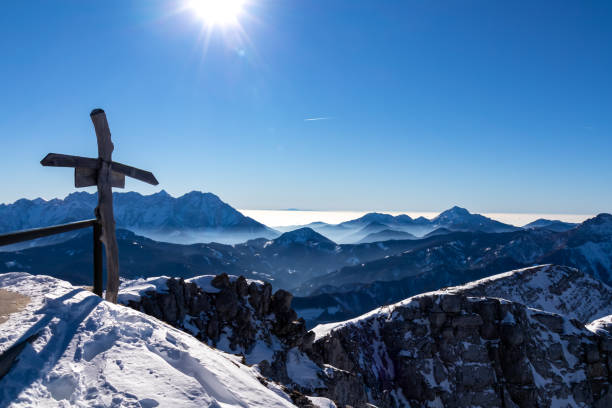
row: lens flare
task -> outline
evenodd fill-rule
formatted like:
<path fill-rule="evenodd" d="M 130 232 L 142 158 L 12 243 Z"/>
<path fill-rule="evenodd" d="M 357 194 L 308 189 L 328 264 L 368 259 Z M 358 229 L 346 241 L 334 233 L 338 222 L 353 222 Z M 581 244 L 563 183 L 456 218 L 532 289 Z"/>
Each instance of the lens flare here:
<path fill-rule="evenodd" d="M 244 10 L 245 0 L 194 0 L 190 2 L 190 7 L 207 25 L 214 26 L 220 26 L 237 25 L 239 16 L 242 14 Z"/>

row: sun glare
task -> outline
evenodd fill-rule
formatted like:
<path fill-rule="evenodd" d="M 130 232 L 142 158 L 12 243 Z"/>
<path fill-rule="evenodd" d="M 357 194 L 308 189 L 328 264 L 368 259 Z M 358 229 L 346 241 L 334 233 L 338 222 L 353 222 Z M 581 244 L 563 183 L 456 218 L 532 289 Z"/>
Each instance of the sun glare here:
<path fill-rule="evenodd" d="M 245 0 L 192 0 L 190 5 L 193 10 L 207 25 L 214 26 L 225 26 L 238 24 L 238 17 L 242 14 L 244 6 Z"/>

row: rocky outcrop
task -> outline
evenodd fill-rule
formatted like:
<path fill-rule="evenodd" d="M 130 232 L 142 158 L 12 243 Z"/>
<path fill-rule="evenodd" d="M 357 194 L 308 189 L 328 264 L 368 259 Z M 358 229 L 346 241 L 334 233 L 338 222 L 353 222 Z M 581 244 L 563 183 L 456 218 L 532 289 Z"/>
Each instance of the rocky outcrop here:
<path fill-rule="evenodd" d="M 494 298 L 478 298 L 440 292 L 435 292 L 408 299 L 396 305 L 381 309 L 349 322 L 315 328 L 318 337 L 309 355 L 317 363 L 355 374 L 353 387 L 361 387 L 361 393 L 346 392 L 332 387 L 318 391 L 342 405 L 364 406 L 367 402 L 379 407 L 423 407 L 432 406 L 455 407 L 477 406 L 496 407 L 609 407 L 612 366 L 612 338 L 590 332 L 578 321 L 555 314 L 528 308 L 521 304 Z"/>
<path fill-rule="evenodd" d="M 463 407 L 470 406 L 514 408 L 549 407 L 612 407 L 612 338 L 606 330 L 589 331 L 578 319 L 529 307 L 519 302 L 488 296 L 483 282 L 419 295 L 374 311 L 350 321 L 319 326 L 309 332 L 291 307 L 292 295 L 284 290 L 272 291 L 271 285 L 223 274 L 187 280 L 160 278 L 154 282 L 155 290 L 145 290 L 126 304 L 143 311 L 191 333 L 202 341 L 227 352 L 242 355 L 246 363 L 257 367 L 262 376 L 283 384 L 298 406 L 311 406 L 308 397 L 314 395 L 331 399 L 340 407 Z M 554 294 L 576 294 L 576 280 L 567 280 L 567 270 L 544 267 L 492 280 L 497 291 L 501 291 L 500 283 L 524 279 L 527 289 L 507 293 L 514 300 L 535 299 L 541 302 L 536 306 L 572 307 L 570 296 L 562 303 L 548 302 L 547 289 Z M 552 279 L 534 288 L 534 283 L 543 283 L 543 275 Z M 591 310 L 584 309 L 586 317 Z"/>
<path fill-rule="evenodd" d="M 136 299 L 123 296 L 123 302 L 130 307 L 148 314 L 190 333 L 203 342 L 227 352 L 244 356 L 245 362 L 249 364 L 258 364 L 261 372 L 266 376 L 276 381 L 290 383 L 285 367 L 287 351 L 293 349 L 306 350 L 310 348 L 315 334 L 307 331 L 303 319 L 299 319 L 291 306 L 292 294 L 281 289 L 273 293 L 271 284 L 257 281 L 248 281 L 243 277 L 238 277 L 222 274 L 215 276 L 205 276 L 188 280 L 169 278 L 155 278 L 157 286 L 149 290 L 143 290 Z"/>

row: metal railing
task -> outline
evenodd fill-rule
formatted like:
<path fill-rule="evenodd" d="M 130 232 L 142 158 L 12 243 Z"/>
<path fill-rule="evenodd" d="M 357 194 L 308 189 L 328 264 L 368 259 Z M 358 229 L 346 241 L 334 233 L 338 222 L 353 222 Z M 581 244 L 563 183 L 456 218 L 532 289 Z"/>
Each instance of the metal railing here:
<path fill-rule="evenodd" d="M 93 291 L 97 296 L 102 296 L 103 290 L 103 278 L 102 243 L 100 239 L 101 235 L 101 227 L 99 223 L 96 219 L 92 219 L 48 227 L 46 227 L 15 232 L 0 235 L 0 246 L 4 246 L 31 240 L 84 228 L 93 227 Z"/>

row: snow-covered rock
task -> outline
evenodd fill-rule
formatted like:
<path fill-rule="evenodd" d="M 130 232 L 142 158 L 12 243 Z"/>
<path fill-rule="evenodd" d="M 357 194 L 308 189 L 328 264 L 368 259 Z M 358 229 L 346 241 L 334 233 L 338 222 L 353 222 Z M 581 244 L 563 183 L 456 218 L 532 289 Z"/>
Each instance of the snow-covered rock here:
<path fill-rule="evenodd" d="M 586 328 L 596 333 L 607 335 L 612 337 L 612 315 L 608 315 L 595 320 L 586 325 Z"/>
<path fill-rule="evenodd" d="M 319 370 L 304 353 L 311 345 L 315 335 L 306 330 L 303 319 L 299 319 L 291 307 L 292 295 L 284 290 L 273 291 L 269 283 L 223 274 L 200 276 L 185 280 L 165 277 L 123 282 L 118 297 L 119 301 L 135 309 L 151 315 L 194 336 L 201 341 L 225 352 L 241 356 L 247 364 L 254 365 L 267 377 L 288 385 L 319 384 L 316 375 Z"/>
<path fill-rule="evenodd" d="M 336 404 L 332 401 L 326 398 L 320 397 L 308 397 L 308 398 L 315 408 L 337 408 Z"/>
<path fill-rule="evenodd" d="M 524 304 L 530 307 L 554 313 L 562 314 L 568 317 L 577 319 L 585 324 L 600 317 L 612 314 L 612 288 L 605 284 L 573 268 L 553 265 L 543 265 L 508 272 L 492 276 L 463 285 L 444 289 L 442 292 L 462 294 L 468 296 L 497 297 Z"/>
<path fill-rule="evenodd" d="M 379 308 L 355 319 L 315 327 L 316 339 L 308 356 L 316 363 L 327 368 L 324 372 L 327 391 L 321 394 L 335 401 L 339 405 L 363 406 L 367 403 L 387 407 L 417 406 L 422 407 L 609 407 L 612 402 L 612 337 L 602 330 L 592 332 L 577 320 L 558 314 L 530 308 L 520 303 L 494 297 L 470 296 L 470 291 L 482 287 L 483 282 L 476 282 L 469 290 L 442 290 L 412 297 L 396 304 Z M 559 288 L 541 268 L 526 282 L 538 293 L 540 288 Z M 560 308 L 560 304 L 552 302 L 540 292 L 544 305 Z M 334 382 L 337 373 L 351 373 L 341 382 Z M 523 299 L 524 291 L 509 294 Z M 576 293 L 570 289 L 564 294 Z M 544 279 L 544 284 L 535 284 Z"/>
<path fill-rule="evenodd" d="M 234 356 L 220 352 L 199 341 L 194 337 L 133 309 L 108 303 L 89 292 L 48 276 L 34 276 L 24 273 L 0 274 L 0 288 L 29 296 L 31 300 L 25 309 L 10 315 L 8 320 L 0 325 L 0 355 L 15 345 L 29 339 L 12 368 L 0 381 L 0 407 L 66 406 L 167 407 L 294 407 L 289 397 L 274 383 L 261 380 L 260 375 L 255 369 L 244 365 Z"/>
<path fill-rule="evenodd" d="M 160 277 L 143 278 L 134 280 L 125 280 L 120 283 L 120 292 L 118 296 L 118 303 L 127 304 L 131 301 L 138 302 L 145 293 L 149 291 L 154 291 L 162 293 L 166 293 L 168 291 L 167 280 L 171 278 L 165 276 Z"/>
<path fill-rule="evenodd" d="M 283 384 L 299 406 L 368 406 L 388 407 L 423 406 L 457 407 L 470 406 L 505 407 L 606 407 L 612 397 L 609 375 L 612 371 L 612 338 L 604 331 L 587 328 L 572 316 L 585 320 L 605 311 L 610 289 L 573 269 L 546 265 L 498 275 L 459 287 L 449 288 L 416 296 L 348 321 L 317 326 L 314 330 L 316 341 L 303 329 L 292 331 L 289 321 L 295 317 L 290 308 L 291 296 L 286 292 L 257 298 L 254 303 L 239 295 L 246 292 L 244 278 L 218 277 L 211 281 L 203 277 L 204 287 L 214 289 L 206 295 L 211 308 L 199 313 L 199 324 L 184 325 L 181 316 L 171 316 L 169 321 L 216 347 L 241 356 L 266 376 Z M 147 291 L 146 298 L 156 298 L 157 304 L 185 303 L 185 309 L 189 309 L 189 283 L 169 279 L 161 294 Z M 214 321 L 221 333 L 216 340 L 208 336 L 207 325 Z M 590 295 L 592 305 L 581 305 L 573 299 Z M 570 317 L 538 309 L 534 307 L 569 313 Z M 250 323 L 240 317 L 246 309 L 250 314 Z M 269 304 L 267 313 L 262 314 L 260 304 Z M 272 316 L 280 317 L 282 324 L 274 323 Z M 225 315 L 210 311 L 220 307 Z M 272 334 L 276 341 L 265 340 Z"/>

